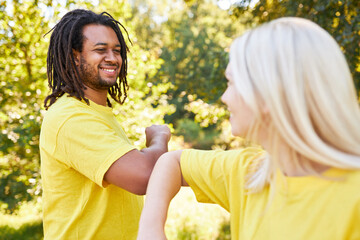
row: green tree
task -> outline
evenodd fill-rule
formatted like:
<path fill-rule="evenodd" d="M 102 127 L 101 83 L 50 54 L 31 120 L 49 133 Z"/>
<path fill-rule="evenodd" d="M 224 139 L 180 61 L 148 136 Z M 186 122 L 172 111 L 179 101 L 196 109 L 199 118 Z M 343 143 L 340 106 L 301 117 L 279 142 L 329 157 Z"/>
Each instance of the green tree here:
<path fill-rule="evenodd" d="M 172 9 L 170 13 L 171 17 L 168 21 L 163 23 L 163 27 L 165 34 L 161 57 L 165 61 L 156 77 L 158 81 L 174 83 L 174 90 L 168 93 L 174 100 L 180 102 L 187 101 L 186 99 L 189 94 L 194 95 L 207 102 L 216 102 L 224 89 L 226 85 L 224 73 L 228 60 L 228 56 L 226 49 L 230 44 L 233 36 L 238 33 L 226 11 L 221 10 L 213 3 L 202 3 L 201 1 L 188 6 L 184 5 L 182 10 L 176 9 Z M 186 94 L 181 94 L 184 90 Z"/>
<path fill-rule="evenodd" d="M 0 93 L 0 143 L 0 202 L 1 208 L 11 212 L 15 210 L 22 201 L 28 201 L 41 193 L 40 183 L 39 154 L 38 146 L 41 118 L 41 106 L 45 90 L 46 68 L 45 62 L 46 56 L 46 40 L 42 37 L 48 29 L 48 23 L 44 18 L 38 5 L 42 4 L 46 7 L 46 2 L 39 1 L 35 4 L 29 1 L 20 1 L 14 0 L 9 2 L 3 1 L 0 6 Z"/>
<path fill-rule="evenodd" d="M 226 80 L 224 76 L 224 71 L 228 62 L 228 54 L 226 50 L 235 35 L 240 33 L 242 29 L 240 24 L 234 24 L 231 18 L 226 11 L 222 10 L 212 1 L 187 1 L 187 3 L 177 2 L 176 6 L 168 11 L 167 16 L 171 16 L 162 24 L 163 40 L 163 45 L 160 56 L 164 61 L 160 69 L 154 77 L 154 82 L 159 83 L 171 82 L 172 86 L 167 93 L 169 103 L 176 105 L 176 112 L 166 117 L 166 121 L 175 125 L 178 134 L 189 136 L 197 136 L 201 139 L 192 138 L 193 147 L 210 148 L 213 143 L 214 136 L 218 133 L 215 124 L 200 125 L 193 108 L 188 104 L 199 99 L 209 103 L 217 103 L 226 86 Z M 201 132 L 186 133 L 186 131 L 191 131 L 195 129 Z M 184 121 L 185 118 L 189 120 Z"/>
<path fill-rule="evenodd" d="M 252 0 L 242 0 L 233 6 L 232 12 L 235 17 L 241 17 L 246 12 L 250 11 L 253 17 L 249 19 L 248 23 L 257 22 L 261 23 L 285 16 L 295 16 L 309 19 L 317 23 L 332 35 L 341 47 L 348 61 L 354 80 L 357 90 L 360 91 L 360 12 L 360 0 L 345 0 L 341 1 L 337 0 L 320 0 L 316 1 L 310 0 L 297 1 L 293 0 L 274 0 L 258 1 L 254 8 L 250 8 Z"/>

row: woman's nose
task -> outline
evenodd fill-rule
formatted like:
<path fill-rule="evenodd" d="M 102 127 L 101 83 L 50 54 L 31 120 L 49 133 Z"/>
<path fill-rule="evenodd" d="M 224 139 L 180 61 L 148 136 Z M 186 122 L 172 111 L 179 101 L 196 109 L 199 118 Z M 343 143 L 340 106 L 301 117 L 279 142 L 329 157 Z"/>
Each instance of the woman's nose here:
<path fill-rule="evenodd" d="M 226 104 L 226 92 L 228 91 L 224 90 L 226 91 L 222 94 L 221 98 L 220 98 L 223 103 Z"/>

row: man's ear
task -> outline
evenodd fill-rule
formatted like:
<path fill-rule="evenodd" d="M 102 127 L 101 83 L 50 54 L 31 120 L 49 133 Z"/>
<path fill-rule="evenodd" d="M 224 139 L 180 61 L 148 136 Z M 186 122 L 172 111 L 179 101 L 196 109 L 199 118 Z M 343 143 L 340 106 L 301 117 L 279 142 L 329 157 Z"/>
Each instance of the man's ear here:
<path fill-rule="evenodd" d="M 73 54 L 74 58 L 74 59 L 76 66 L 79 66 L 80 64 L 80 52 L 74 49 L 72 49 Z"/>

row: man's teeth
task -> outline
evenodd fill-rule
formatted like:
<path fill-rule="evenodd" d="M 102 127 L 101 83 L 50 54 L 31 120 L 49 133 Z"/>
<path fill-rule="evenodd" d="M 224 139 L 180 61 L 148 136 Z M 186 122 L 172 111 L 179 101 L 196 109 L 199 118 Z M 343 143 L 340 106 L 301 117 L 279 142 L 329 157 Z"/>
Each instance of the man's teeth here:
<path fill-rule="evenodd" d="M 116 70 L 114 69 L 101 69 L 108 72 L 114 72 Z"/>

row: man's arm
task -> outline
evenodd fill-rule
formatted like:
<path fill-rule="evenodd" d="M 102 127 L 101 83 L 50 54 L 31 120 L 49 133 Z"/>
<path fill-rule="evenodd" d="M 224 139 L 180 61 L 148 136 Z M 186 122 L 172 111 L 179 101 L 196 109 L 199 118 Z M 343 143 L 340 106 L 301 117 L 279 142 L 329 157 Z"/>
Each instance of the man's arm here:
<path fill-rule="evenodd" d="M 135 194 L 141 195 L 145 194 L 149 178 L 156 162 L 162 154 L 168 151 L 168 147 L 167 145 L 171 135 L 169 128 L 165 125 L 154 125 L 145 129 L 146 137 L 146 144 L 147 148 L 140 150 L 133 150 L 127 153 L 114 162 L 105 174 L 103 179 L 108 183 L 113 184 Z"/>
<path fill-rule="evenodd" d="M 180 161 L 182 150 L 172 152 L 168 152 L 161 156 L 155 166 L 149 182 L 145 204 L 140 220 L 138 236 L 137 240 L 150 240 L 154 239 L 159 240 L 166 239 L 164 228 L 167 216 L 168 209 L 170 202 L 180 189 L 181 186 L 188 186 L 182 175 L 180 165 Z"/>

